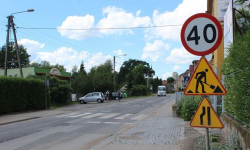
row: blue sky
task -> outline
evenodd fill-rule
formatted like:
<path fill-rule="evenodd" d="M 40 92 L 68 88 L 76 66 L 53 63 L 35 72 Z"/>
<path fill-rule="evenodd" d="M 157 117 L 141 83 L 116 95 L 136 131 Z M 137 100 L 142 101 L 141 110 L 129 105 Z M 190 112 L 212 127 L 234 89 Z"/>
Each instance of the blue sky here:
<path fill-rule="evenodd" d="M 28 52 L 31 56 L 30 60 L 39 62 L 43 60 L 49 61 L 52 64 L 57 64 L 64 65 L 66 69 L 70 72 L 73 65 L 79 66 L 82 61 L 84 61 L 87 72 L 91 67 L 99 65 L 109 59 L 113 60 L 113 56 L 116 56 L 116 70 L 118 70 L 124 61 L 131 59 L 136 59 L 148 62 L 156 72 L 156 76 L 165 80 L 175 72 L 179 74 L 183 73 L 193 61 L 200 58 L 189 53 L 184 49 L 180 39 L 180 33 L 182 25 L 189 17 L 197 13 L 205 13 L 207 0 L 118 0 L 37 0 L 1 0 L 0 21 L 0 47 L 6 43 L 6 34 L 7 16 L 13 13 L 27 10 L 31 8 L 36 11 L 14 14 L 14 19 L 17 29 L 17 36 L 18 42 L 26 47 Z M 131 27 L 149 27 L 152 26 L 166 26 L 164 27 L 140 28 L 131 29 Z M 79 30 L 64 30 L 66 29 L 81 29 Z M 126 53 L 128 56 L 118 56 Z M 14 40 L 13 35 L 11 32 L 11 39 Z M 88 30 L 95 28 L 99 30 Z M 111 28 L 121 28 L 119 29 L 109 29 Z"/>

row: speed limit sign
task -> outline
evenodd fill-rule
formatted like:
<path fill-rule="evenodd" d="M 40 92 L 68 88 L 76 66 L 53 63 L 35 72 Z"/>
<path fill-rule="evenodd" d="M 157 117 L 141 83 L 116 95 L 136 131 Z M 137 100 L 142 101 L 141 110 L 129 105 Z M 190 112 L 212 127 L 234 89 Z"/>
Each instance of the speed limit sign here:
<path fill-rule="evenodd" d="M 217 49 L 221 42 L 222 38 L 222 29 L 220 23 L 216 18 L 209 14 L 205 13 L 200 13 L 194 15 L 187 19 L 183 26 L 181 30 L 181 40 L 183 45 L 187 51 L 195 55 L 202 56 L 207 55 L 211 53 Z"/>

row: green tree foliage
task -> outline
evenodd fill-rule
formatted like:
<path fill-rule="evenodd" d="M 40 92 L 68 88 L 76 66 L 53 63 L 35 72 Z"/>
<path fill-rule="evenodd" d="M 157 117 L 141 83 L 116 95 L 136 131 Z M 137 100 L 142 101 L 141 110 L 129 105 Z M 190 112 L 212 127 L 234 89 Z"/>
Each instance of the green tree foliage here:
<path fill-rule="evenodd" d="M 85 76 L 87 74 L 85 69 L 84 62 L 82 62 L 80 66 L 80 72 L 84 74 Z"/>
<path fill-rule="evenodd" d="M 190 96 L 184 96 L 181 100 L 177 102 L 177 108 L 176 112 L 178 116 L 180 116 L 186 121 L 190 121 L 194 115 L 202 99 L 201 96 L 194 96 L 196 97 Z"/>
<path fill-rule="evenodd" d="M 242 34 L 246 33 L 250 28 L 250 6 L 248 6 L 248 9 L 247 9 L 243 7 L 242 7 L 238 10 L 235 11 L 235 15 L 237 22 L 238 27 L 236 26 L 234 34 L 238 35 L 241 34 L 238 32 L 242 32 L 240 33 Z M 243 5 L 244 2 L 248 0 L 237 0 L 236 2 L 240 4 L 241 5 Z"/>
<path fill-rule="evenodd" d="M 156 78 L 150 81 L 151 86 L 152 84 L 153 89 L 153 93 L 157 93 L 158 89 L 158 86 L 162 85 L 162 79 L 159 79 L 157 76 Z"/>
<path fill-rule="evenodd" d="M 168 77 L 167 79 L 167 83 L 170 84 L 174 82 L 175 81 L 173 77 Z"/>
<path fill-rule="evenodd" d="M 50 69 L 49 70 L 53 68 L 56 68 L 60 71 L 64 71 L 65 73 L 66 69 L 66 67 L 65 69 L 63 65 L 55 64 L 57 65 L 51 65 L 50 62 L 46 61 L 42 61 L 41 63 L 35 62 L 32 63 L 31 62 L 30 67 L 37 67 L 46 69 Z"/>
<path fill-rule="evenodd" d="M 15 61 L 17 62 L 9 63 L 8 64 L 8 68 L 19 68 L 18 61 L 16 53 L 15 44 L 14 42 L 10 42 L 9 44 L 8 51 L 8 61 Z M 19 54 L 21 65 L 21 67 L 26 67 L 28 66 L 30 61 L 29 59 L 30 55 L 27 53 L 27 49 L 22 45 L 19 45 Z M 2 46 L 0 53 L 0 68 L 4 68 L 5 63 L 5 59 L 6 45 Z"/>
<path fill-rule="evenodd" d="M 134 85 L 136 86 L 132 86 L 134 87 L 130 89 L 129 94 L 129 95 L 134 96 L 138 96 L 147 95 L 148 89 L 145 85 Z"/>
<path fill-rule="evenodd" d="M 90 73 L 86 73 L 84 65 L 80 65 L 80 70 L 76 72 L 77 68 L 75 66 L 72 70 L 72 75 L 74 75 L 74 77 L 71 85 L 78 97 L 82 96 L 90 92 L 105 92 L 105 91 L 113 89 L 113 81 L 112 64 L 110 60 L 107 60 L 106 62 L 98 66 L 92 67 L 89 72 Z"/>
<path fill-rule="evenodd" d="M 146 83 L 146 81 L 144 75 L 144 68 L 146 68 L 142 65 L 139 65 L 135 67 L 132 71 L 133 79 L 132 81 L 133 85 L 145 85 Z"/>
<path fill-rule="evenodd" d="M 59 104 L 63 104 L 67 103 L 68 98 L 69 100 L 70 94 L 72 92 L 72 88 L 70 88 L 70 86 L 67 81 L 63 80 L 60 80 L 54 76 L 50 78 L 49 79 L 50 83 L 49 92 L 50 90 L 50 95 L 52 103 Z"/>
<path fill-rule="evenodd" d="M 227 90 L 227 94 L 225 96 L 225 110 L 236 118 L 250 125 L 250 100 L 249 102 L 250 94 L 250 79 L 249 81 L 250 73 L 250 66 L 249 68 L 250 60 L 250 30 L 249 30 L 242 36 L 236 36 L 233 44 L 231 44 L 228 50 L 228 55 L 223 62 L 222 71 L 225 76 L 225 86 Z"/>
<path fill-rule="evenodd" d="M 152 76 L 156 73 L 155 72 L 149 65 L 147 62 L 133 59 L 129 59 L 129 61 L 125 61 L 122 66 L 121 65 L 120 71 L 118 75 L 118 83 L 121 84 L 126 82 L 126 75 L 130 73 L 136 66 L 143 65 L 144 67 L 143 72 L 144 76 L 154 77 Z"/>
<path fill-rule="evenodd" d="M 48 90 L 49 96 L 47 97 L 48 99 L 48 101 L 50 101 L 54 104 L 64 104 L 68 102 L 66 101 L 70 98 L 70 94 L 73 90 L 70 86 L 70 85 L 67 81 L 63 80 L 59 80 L 57 77 L 48 75 L 41 76 L 35 75 L 31 75 L 26 78 L 31 78 L 43 80 L 49 80 L 49 85 Z"/>

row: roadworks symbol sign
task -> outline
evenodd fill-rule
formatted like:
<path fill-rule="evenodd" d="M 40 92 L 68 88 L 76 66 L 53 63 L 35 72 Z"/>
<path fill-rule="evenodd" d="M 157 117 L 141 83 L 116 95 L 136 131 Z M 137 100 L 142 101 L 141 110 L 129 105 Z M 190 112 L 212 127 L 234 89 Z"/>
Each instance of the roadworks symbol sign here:
<path fill-rule="evenodd" d="M 207 98 L 203 98 L 203 99 L 200 104 L 191 122 L 190 121 L 190 126 L 195 127 L 212 128 L 222 128 L 224 127 L 221 121 L 211 105 Z"/>
<path fill-rule="evenodd" d="M 184 92 L 185 95 L 225 95 L 226 93 L 226 91 L 224 87 L 220 82 L 217 76 L 214 72 L 211 67 L 208 63 L 205 57 L 201 57 L 197 66 Z"/>

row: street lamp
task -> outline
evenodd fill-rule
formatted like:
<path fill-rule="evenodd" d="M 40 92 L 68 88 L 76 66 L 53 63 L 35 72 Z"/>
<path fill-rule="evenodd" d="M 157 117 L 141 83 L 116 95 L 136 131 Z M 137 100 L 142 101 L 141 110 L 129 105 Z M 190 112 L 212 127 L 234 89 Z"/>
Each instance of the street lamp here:
<path fill-rule="evenodd" d="M 113 76 L 114 84 L 114 93 L 116 91 L 115 86 L 115 57 L 117 56 L 114 56 L 114 72 Z M 119 56 L 126 56 L 128 54 L 122 54 L 120 55 L 116 55 Z"/>
<path fill-rule="evenodd" d="M 15 46 L 18 62 L 20 72 L 20 76 L 23 77 L 23 74 L 21 66 L 19 53 L 19 49 L 16 36 L 15 27 L 13 26 L 15 26 L 13 18 L 14 18 L 13 14 L 21 13 L 26 12 L 32 12 L 35 10 L 33 9 L 29 9 L 26 11 L 24 11 L 13 13 L 9 16 L 6 18 L 8 18 L 7 33 L 6 46 L 5 61 L 4 76 L 7 76 L 7 73 L 8 63 L 12 63 L 17 61 L 8 61 L 8 51 L 9 41 L 9 37 L 10 29 L 12 28 L 14 36 L 15 44 Z"/>

